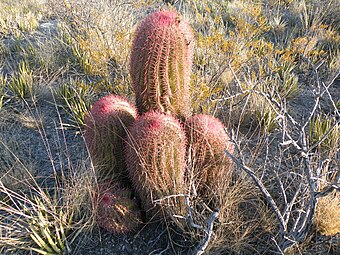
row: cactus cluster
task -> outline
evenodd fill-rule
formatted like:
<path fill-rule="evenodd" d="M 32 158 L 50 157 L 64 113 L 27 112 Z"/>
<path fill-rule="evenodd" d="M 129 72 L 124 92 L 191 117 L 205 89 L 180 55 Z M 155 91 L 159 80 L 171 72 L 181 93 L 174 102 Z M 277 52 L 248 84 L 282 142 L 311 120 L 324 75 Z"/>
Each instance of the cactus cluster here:
<path fill-rule="evenodd" d="M 214 117 L 202 114 L 192 116 L 190 89 L 190 78 L 193 55 L 193 34 L 190 27 L 176 11 L 159 11 L 152 14 L 140 23 L 134 39 L 131 55 L 130 72 L 133 88 L 135 92 L 137 110 L 127 99 L 113 95 L 106 96 L 95 103 L 86 120 L 87 128 L 85 137 L 92 157 L 97 165 L 104 165 L 113 183 L 122 180 L 116 176 L 129 177 L 130 185 L 144 210 L 148 219 L 171 218 L 175 220 L 174 215 L 187 215 L 186 206 L 183 194 L 188 194 L 192 180 L 197 184 L 197 194 L 203 198 L 213 195 L 214 189 L 220 189 L 224 180 L 230 176 L 231 162 L 225 154 L 224 148 L 233 153 L 233 147 L 222 123 Z M 98 224 L 113 233 L 123 233 L 134 230 L 139 224 L 140 212 L 130 194 L 121 186 L 114 184 L 105 191 L 100 191 L 98 213 Z M 132 221 L 130 225 L 127 221 Z"/>

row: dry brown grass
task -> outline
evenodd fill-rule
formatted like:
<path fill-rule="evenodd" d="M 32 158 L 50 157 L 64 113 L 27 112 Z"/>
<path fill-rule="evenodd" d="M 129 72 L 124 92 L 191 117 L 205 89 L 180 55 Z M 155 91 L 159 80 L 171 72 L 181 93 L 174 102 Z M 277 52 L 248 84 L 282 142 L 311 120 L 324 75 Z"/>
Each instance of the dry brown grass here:
<path fill-rule="evenodd" d="M 250 181 L 239 176 L 237 181 L 233 183 L 223 192 L 220 195 L 221 202 L 220 209 L 220 214 L 215 231 L 215 237 L 212 241 L 207 251 L 208 252 L 219 254 L 219 253 L 226 252 L 233 254 L 239 254 L 251 252 L 258 252 L 262 253 L 271 246 L 267 244 L 269 236 L 275 229 L 277 223 L 272 213 L 261 200 L 261 196 Z"/>
<path fill-rule="evenodd" d="M 331 236 L 338 234 L 340 231 L 340 193 L 335 191 L 326 196 L 319 199 L 317 204 L 315 217 L 314 222 L 316 228 L 321 234 Z"/>

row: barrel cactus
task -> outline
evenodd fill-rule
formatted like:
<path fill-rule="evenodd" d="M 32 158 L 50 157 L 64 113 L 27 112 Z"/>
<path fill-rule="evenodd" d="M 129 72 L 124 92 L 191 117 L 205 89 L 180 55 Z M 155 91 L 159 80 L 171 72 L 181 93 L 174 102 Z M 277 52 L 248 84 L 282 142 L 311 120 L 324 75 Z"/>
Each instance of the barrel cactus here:
<path fill-rule="evenodd" d="M 130 72 L 133 86 L 136 96 L 136 104 L 140 113 L 144 113 L 151 110 L 171 113 L 181 118 L 191 116 L 191 100 L 189 92 L 190 78 L 193 55 L 193 34 L 191 28 L 177 12 L 171 11 L 158 11 L 145 18 L 138 27 L 133 43 L 130 62 Z"/>
<path fill-rule="evenodd" d="M 184 175 L 186 167 L 185 155 L 186 153 L 186 142 L 185 133 L 179 121 L 170 115 L 156 112 L 148 112 L 144 115 L 139 117 L 131 128 L 129 129 L 128 142 L 126 146 L 126 159 L 129 175 L 132 181 L 133 186 L 140 198 L 144 209 L 145 209 L 147 218 L 163 216 L 158 212 L 163 211 L 166 218 L 175 214 L 180 215 L 185 213 L 184 198 L 176 195 L 185 193 L 184 182 Z M 164 198 L 171 196 L 168 200 Z"/>
<path fill-rule="evenodd" d="M 114 179 L 122 179 L 127 178 L 126 166 L 124 161 L 123 140 L 126 139 L 126 133 L 127 127 L 131 125 L 135 120 L 137 116 L 137 109 L 126 99 L 116 95 L 107 95 L 94 103 L 91 110 L 85 119 L 85 139 L 91 156 L 96 167 L 100 170 L 99 175 L 104 178 Z"/>
<path fill-rule="evenodd" d="M 199 195 L 212 194 L 215 190 L 223 187 L 226 182 L 225 180 L 230 177 L 232 162 L 230 158 L 226 155 L 224 149 L 228 150 L 228 152 L 233 153 L 234 148 L 227 133 L 226 132 L 224 126 L 219 119 L 215 118 L 215 117 L 203 114 L 197 114 L 186 120 L 186 132 L 189 142 L 189 150 L 188 150 L 190 165 L 192 166 L 194 179 L 197 184 L 197 190 Z"/>
<path fill-rule="evenodd" d="M 138 205 L 136 200 L 132 196 L 132 191 L 128 188 L 122 187 L 120 183 L 108 182 L 99 185 L 98 189 L 98 193 L 96 197 L 97 203 L 96 219 L 98 226 L 112 233 L 117 234 L 124 234 L 130 232 L 136 231 L 140 227 L 142 222 L 141 217 L 141 211 Z"/>

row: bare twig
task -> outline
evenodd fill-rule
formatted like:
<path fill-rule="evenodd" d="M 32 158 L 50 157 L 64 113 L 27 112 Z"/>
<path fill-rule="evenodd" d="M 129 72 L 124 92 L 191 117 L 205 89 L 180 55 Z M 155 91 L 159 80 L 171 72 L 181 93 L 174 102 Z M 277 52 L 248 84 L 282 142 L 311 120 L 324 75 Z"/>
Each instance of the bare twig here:
<path fill-rule="evenodd" d="M 271 240 L 274 242 L 274 243 L 278 250 L 281 255 L 284 255 L 284 253 L 279 245 L 274 237 L 273 236 Z"/>
<path fill-rule="evenodd" d="M 278 147 L 279 151 L 285 149 L 294 148 L 294 154 L 299 163 L 299 172 L 292 170 L 287 173 L 287 177 L 288 183 L 285 182 L 280 172 L 275 171 L 275 180 L 281 192 L 280 195 L 283 200 L 284 209 L 281 211 L 278 203 L 265 184 L 263 179 L 258 177 L 254 171 L 243 162 L 243 158 L 237 145 L 234 149 L 241 155 L 236 159 L 232 154 L 225 150 L 225 152 L 239 168 L 247 173 L 264 196 L 265 200 L 276 215 L 281 227 L 279 232 L 280 238 L 272 240 L 280 253 L 283 254 L 288 248 L 297 243 L 304 240 L 313 221 L 316 209 L 318 198 L 326 195 L 335 190 L 339 190 L 339 185 L 336 181 L 326 187 L 322 192 L 318 192 L 320 183 L 320 165 L 316 170 L 314 165 L 319 163 L 315 161 L 315 154 L 313 151 L 319 144 L 323 142 L 340 122 L 337 120 L 331 128 L 323 135 L 319 141 L 311 145 L 309 139 L 307 129 L 313 118 L 317 114 L 322 97 L 326 95 L 330 98 L 335 114 L 339 115 L 339 112 L 331 95 L 329 89 L 335 81 L 334 77 L 326 86 L 320 79 L 317 68 L 307 59 L 305 60 L 312 66 L 316 81 L 316 85 L 314 103 L 305 121 L 301 124 L 290 115 L 287 108 L 285 99 L 280 97 L 275 91 L 269 93 L 253 88 L 247 91 L 241 90 L 244 93 L 256 93 L 264 98 L 277 115 L 276 121 L 282 133 L 282 141 Z M 292 182 L 296 180 L 292 190 L 290 186 Z M 240 87 L 241 81 L 237 79 L 236 81 Z M 336 73 L 335 77 L 339 77 L 340 73 Z M 278 170 L 282 167 L 279 163 Z M 235 139 L 233 139 L 234 144 L 236 145 Z M 287 167 L 293 167 L 288 164 Z"/>
<path fill-rule="evenodd" d="M 209 217 L 207 221 L 207 226 L 205 229 L 205 237 L 201 244 L 196 248 L 193 254 L 195 255 L 199 255 L 203 254 L 207 247 L 211 239 L 213 232 L 213 227 L 214 221 L 218 218 L 219 214 L 219 212 L 218 210 L 214 210 L 214 211 Z"/>
<path fill-rule="evenodd" d="M 225 153 L 233 160 L 235 164 L 246 172 L 253 180 L 255 184 L 260 190 L 265 197 L 266 200 L 270 205 L 277 217 L 279 221 L 281 226 L 284 230 L 285 232 L 287 227 L 280 211 L 276 203 L 266 188 L 253 171 L 253 170 L 248 167 L 244 164 L 238 160 L 230 153 L 226 150 L 225 149 Z"/>
<path fill-rule="evenodd" d="M 195 223 L 194 223 L 190 204 L 190 200 L 189 196 L 186 196 L 185 199 L 186 199 L 187 213 L 187 218 L 189 221 L 190 225 L 194 228 L 199 229 L 203 229 L 203 227 Z"/>
<path fill-rule="evenodd" d="M 190 195 L 186 194 L 177 194 L 173 195 L 170 195 L 163 197 L 159 199 L 153 200 L 153 203 L 160 204 L 165 200 L 167 200 L 171 198 L 183 197 L 187 197 Z"/>

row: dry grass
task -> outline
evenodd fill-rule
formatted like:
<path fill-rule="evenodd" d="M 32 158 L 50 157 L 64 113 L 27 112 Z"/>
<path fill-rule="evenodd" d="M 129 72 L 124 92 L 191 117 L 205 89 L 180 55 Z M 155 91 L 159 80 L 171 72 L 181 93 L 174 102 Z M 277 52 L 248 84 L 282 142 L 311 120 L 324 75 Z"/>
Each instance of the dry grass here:
<path fill-rule="evenodd" d="M 321 234 L 331 236 L 335 235 L 340 233 L 340 196 L 337 192 L 333 192 L 325 197 L 319 199 L 316 211 L 314 222 L 316 228 Z"/>
<path fill-rule="evenodd" d="M 232 254 L 240 254 L 250 252 L 257 252 L 261 253 L 271 248 L 268 244 L 269 233 L 271 233 L 275 230 L 276 222 L 272 214 L 261 200 L 258 191 L 246 177 L 237 176 L 234 181 L 231 179 L 225 181 L 226 186 L 215 191 L 214 197 L 218 197 L 218 202 L 216 206 L 219 210 L 219 217 L 217 221 L 214 225 L 214 236 L 206 250 L 207 253 L 216 254 L 224 252 Z M 210 208 L 207 201 L 197 197 L 192 200 L 192 207 L 195 212 L 193 218 L 195 223 L 202 226 L 206 226 L 206 221 L 214 208 Z M 190 233 L 191 237 L 195 240 L 201 242 L 204 237 L 204 232 L 196 230 Z"/>
<path fill-rule="evenodd" d="M 91 196 L 94 192 L 95 188 L 93 181 L 85 180 L 90 176 L 83 173 L 82 178 L 73 176 L 62 182 L 59 178 L 48 180 L 55 183 L 54 187 L 50 185 L 48 188 L 36 182 L 34 178 L 26 180 L 20 180 L 22 190 L 16 190 L 12 187 L 7 187 L 1 182 L 0 190 L 1 198 L 0 204 L 1 220 L 1 228 L 0 251 L 7 254 L 13 252 L 34 251 L 40 254 L 59 254 L 64 251 L 70 253 L 75 248 L 74 244 L 79 234 L 91 231 L 94 225 L 94 214 L 96 206 L 92 201 Z M 76 181 L 72 179 L 76 177 Z"/>
<path fill-rule="evenodd" d="M 31 0 L 16 1 L 2 0 L 0 3 L 0 34 L 8 35 L 12 34 L 19 35 L 23 32 L 30 32 L 34 31 L 37 27 L 39 22 L 42 18 L 43 6 L 43 1 Z"/>
<path fill-rule="evenodd" d="M 1 225 L 0 252 L 8 254 L 27 251 L 34 251 L 39 254 L 59 254 L 64 251 L 70 253 L 77 247 L 73 244 L 81 233 L 90 232 L 95 225 L 94 220 L 97 204 L 93 198 L 97 190 L 97 178 L 88 156 L 85 147 L 82 152 L 78 150 L 78 159 L 74 159 L 70 153 L 72 145 L 66 139 L 66 131 L 63 126 L 59 110 L 55 108 L 56 113 L 53 117 L 53 109 L 40 115 L 41 107 L 24 105 L 20 103 L 9 104 L 0 113 L 1 133 L 0 137 L 1 159 L 0 169 L 1 173 L 0 186 L 0 219 Z M 60 123 L 54 123 L 59 118 Z M 15 115 L 14 110 L 18 111 Z"/>

